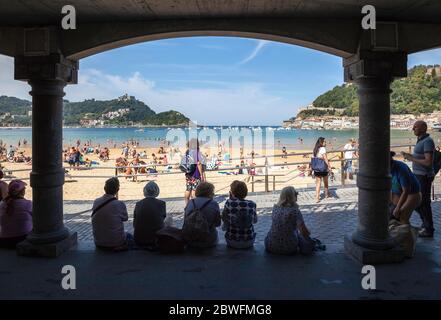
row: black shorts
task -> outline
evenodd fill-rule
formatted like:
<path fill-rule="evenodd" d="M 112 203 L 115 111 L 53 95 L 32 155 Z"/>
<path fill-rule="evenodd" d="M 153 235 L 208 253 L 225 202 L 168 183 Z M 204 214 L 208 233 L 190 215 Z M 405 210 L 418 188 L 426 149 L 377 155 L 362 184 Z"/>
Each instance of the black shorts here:
<path fill-rule="evenodd" d="M 328 176 L 328 172 L 318 172 L 314 171 L 314 176 L 317 177 L 326 177 Z"/>

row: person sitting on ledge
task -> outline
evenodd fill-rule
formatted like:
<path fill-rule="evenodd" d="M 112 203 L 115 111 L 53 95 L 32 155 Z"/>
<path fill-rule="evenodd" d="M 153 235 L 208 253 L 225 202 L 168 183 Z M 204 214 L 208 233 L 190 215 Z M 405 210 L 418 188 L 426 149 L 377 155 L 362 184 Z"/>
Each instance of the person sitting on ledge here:
<path fill-rule="evenodd" d="M 120 185 L 119 180 L 115 177 L 106 180 L 104 188 L 105 194 L 101 197 L 96 199 L 93 204 L 92 211 L 92 225 L 94 241 L 97 248 L 108 249 L 115 251 L 120 251 L 129 249 L 133 244 L 133 237 L 131 234 L 124 231 L 124 222 L 128 220 L 128 215 L 126 206 L 123 201 L 118 200 L 118 193 Z"/>
<path fill-rule="evenodd" d="M 248 192 L 247 186 L 244 182 L 235 180 L 230 184 L 230 198 L 226 201 L 224 209 L 222 213 L 223 228 L 226 232 L 225 237 L 228 246 L 237 249 L 244 249 L 253 247 L 256 235 L 252 224 L 257 223 L 256 204 L 252 201 L 245 199 Z"/>
<path fill-rule="evenodd" d="M 207 248 L 216 246 L 218 242 L 218 233 L 216 228 L 221 225 L 220 209 L 218 203 L 213 200 L 214 196 L 214 185 L 207 182 L 201 182 L 196 189 L 195 194 L 195 198 L 189 201 L 185 209 L 183 232 L 183 236 L 188 245 L 191 247 Z M 201 219 L 204 223 L 200 223 Z"/>
<path fill-rule="evenodd" d="M 13 180 L 9 183 L 8 190 L 8 195 L 0 203 L 0 247 L 7 248 L 15 248 L 18 243 L 24 240 L 31 231 L 33 227 L 32 220 L 32 202 L 24 198 L 25 195 L 26 183 L 20 180 Z"/>
<path fill-rule="evenodd" d="M 265 239 L 265 247 L 267 252 L 278 254 L 284 254 L 289 255 L 299 252 L 306 255 L 312 253 L 314 249 L 313 240 L 309 238 L 310 233 L 305 224 L 297 202 L 298 193 L 294 187 L 289 186 L 282 189 L 278 202 L 278 203 L 273 206 L 272 215 L 272 225 Z"/>
<path fill-rule="evenodd" d="M 134 219 L 133 223 L 134 229 L 134 239 L 137 246 L 149 248 L 155 248 L 157 241 L 156 232 L 164 227 L 164 220 L 166 217 L 166 203 L 163 201 L 155 198 L 159 196 L 160 190 L 158 186 L 154 181 L 150 181 L 145 186 L 143 190 L 145 198 L 136 203 L 134 211 Z"/>

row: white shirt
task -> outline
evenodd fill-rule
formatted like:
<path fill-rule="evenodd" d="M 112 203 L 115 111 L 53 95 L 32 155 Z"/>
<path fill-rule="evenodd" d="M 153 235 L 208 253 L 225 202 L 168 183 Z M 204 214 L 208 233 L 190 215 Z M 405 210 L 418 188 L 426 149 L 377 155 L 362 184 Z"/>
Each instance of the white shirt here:
<path fill-rule="evenodd" d="M 350 159 L 354 158 L 354 151 L 346 151 L 344 154 L 344 158 L 348 160 L 352 160 Z M 352 150 L 355 148 L 352 146 L 353 145 L 349 143 L 344 146 L 344 150 Z"/>
<path fill-rule="evenodd" d="M 323 159 L 325 154 L 326 154 L 326 148 L 324 147 L 320 147 L 317 154 L 317 158 L 319 158 Z"/>

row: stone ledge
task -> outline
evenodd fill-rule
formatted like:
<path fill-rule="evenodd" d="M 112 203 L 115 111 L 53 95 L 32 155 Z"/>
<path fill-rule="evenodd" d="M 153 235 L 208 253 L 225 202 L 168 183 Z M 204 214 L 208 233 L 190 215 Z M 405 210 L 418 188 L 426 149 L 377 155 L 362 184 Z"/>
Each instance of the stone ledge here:
<path fill-rule="evenodd" d="M 403 249 L 399 246 L 388 250 L 375 250 L 364 248 L 353 242 L 349 235 L 344 237 L 344 243 L 345 253 L 351 257 L 354 258 L 363 264 L 368 264 L 372 265 L 383 264 L 397 263 L 402 262 L 405 258 L 405 253 Z"/>
<path fill-rule="evenodd" d="M 67 238 L 58 242 L 49 244 L 36 245 L 31 243 L 27 240 L 25 240 L 17 245 L 17 254 L 23 256 L 37 257 L 41 257 L 54 258 L 59 256 L 77 244 L 77 231 L 69 234 Z"/>

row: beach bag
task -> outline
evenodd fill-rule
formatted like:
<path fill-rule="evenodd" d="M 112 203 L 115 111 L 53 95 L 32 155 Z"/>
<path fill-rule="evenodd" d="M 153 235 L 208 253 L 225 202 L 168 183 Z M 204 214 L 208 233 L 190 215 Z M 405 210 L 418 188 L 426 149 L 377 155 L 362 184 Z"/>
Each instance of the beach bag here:
<path fill-rule="evenodd" d="M 197 207 L 194 199 L 192 199 L 193 209 L 184 219 L 183 230 L 182 228 L 183 236 L 184 240 L 188 242 L 203 242 L 210 237 L 210 232 L 208 222 L 202 211 L 211 201 L 211 200 L 206 201 L 200 208 Z"/>
<path fill-rule="evenodd" d="M 326 163 L 323 158 L 314 157 L 312 158 L 311 159 L 311 167 L 314 172 L 317 172 L 324 173 L 328 172 L 328 168 Z"/>
<path fill-rule="evenodd" d="M 159 252 L 167 254 L 174 253 L 181 253 L 185 251 L 186 245 L 182 235 L 182 230 L 171 226 L 167 226 L 156 232 L 156 233 Z"/>
<path fill-rule="evenodd" d="M 402 224 L 398 221 L 393 219 L 389 223 L 389 234 L 395 241 L 398 244 L 404 249 L 406 257 L 409 258 L 413 257 L 415 251 L 417 236 L 417 229 L 409 224 Z"/>

